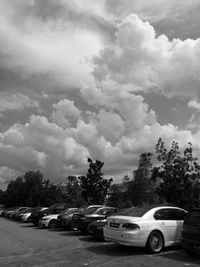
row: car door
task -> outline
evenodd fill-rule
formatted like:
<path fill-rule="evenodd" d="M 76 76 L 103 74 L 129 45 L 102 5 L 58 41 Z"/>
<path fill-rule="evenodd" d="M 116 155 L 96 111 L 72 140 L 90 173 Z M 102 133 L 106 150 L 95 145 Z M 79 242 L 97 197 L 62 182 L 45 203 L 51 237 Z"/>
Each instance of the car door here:
<path fill-rule="evenodd" d="M 154 217 L 155 219 L 159 225 L 160 229 L 164 236 L 166 246 L 167 245 L 173 244 L 177 238 L 176 239 L 177 233 L 177 220 L 174 219 L 173 210 L 174 209 L 166 208 L 162 208 L 155 212 Z"/>
<path fill-rule="evenodd" d="M 177 225 L 174 238 L 175 242 L 179 242 L 180 240 L 183 228 L 183 222 L 187 214 L 187 212 L 181 209 L 173 209 L 172 212 L 172 217 L 175 222 L 176 220 L 176 225 Z"/>

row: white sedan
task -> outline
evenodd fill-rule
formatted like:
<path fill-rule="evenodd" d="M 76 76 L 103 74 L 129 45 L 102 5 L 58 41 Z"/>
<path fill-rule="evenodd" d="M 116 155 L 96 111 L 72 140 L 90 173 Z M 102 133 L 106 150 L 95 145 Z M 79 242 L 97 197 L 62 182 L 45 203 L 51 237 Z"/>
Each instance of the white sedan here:
<path fill-rule="evenodd" d="M 147 206 L 141 207 L 134 207 L 126 210 L 121 214 L 113 216 L 107 218 L 107 224 L 104 229 L 104 237 L 106 241 L 111 241 L 123 245 L 141 247 L 145 247 L 152 253 L 158 253 L 165 247 L 178 244 L 180 243 L 183 221 L 187 213 L 185 210 L 177 207 L 169 206 L 161 206 L 157 207 Z"/>
<path fill-rule="evenodd" d="M 48 215 L 43 217 L 39 220 L 39 226 L 42 227 L 53 229 L 57 227 L 57 219 L 59 214 L 50 214 L 52 215 Z"/>

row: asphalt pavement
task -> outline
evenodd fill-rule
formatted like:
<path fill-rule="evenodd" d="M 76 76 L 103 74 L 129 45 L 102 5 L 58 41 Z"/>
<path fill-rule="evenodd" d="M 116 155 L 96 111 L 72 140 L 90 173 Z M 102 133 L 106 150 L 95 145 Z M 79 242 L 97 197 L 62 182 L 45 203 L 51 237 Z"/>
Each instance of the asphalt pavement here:
<path fill-rule="evenodd" d="M 102 267 L 106 266 L 113 267 L 127 266 L 134 267 L 143 267 L 147 266 L 154 267 L 163 267 L 196 266 L 200 266 L 200 257 L 194 258 L 190 257 L 179 247 L 168 248 L 158 255 L 148 255 L 144 249 L 125 247 L 92 238 L 73 231 L 55 230 L 41 229 L 28 224 L 13 221 L 0 217 L 0 267 L 7 266 L 21 267 L 28 266 L 69 266 L 76 267 L 83 266 Z"/>

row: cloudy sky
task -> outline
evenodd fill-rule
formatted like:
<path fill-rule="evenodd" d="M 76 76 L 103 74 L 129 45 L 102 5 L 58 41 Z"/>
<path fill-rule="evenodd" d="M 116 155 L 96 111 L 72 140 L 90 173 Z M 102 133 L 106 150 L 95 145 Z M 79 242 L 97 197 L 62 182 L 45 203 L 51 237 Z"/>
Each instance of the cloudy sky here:
<path fill-rule="evenodd" d="M 87 158 L 97 159 L 105 162 L 103 172 L 106 177 L 113 177 L 117 182 L 126 174 L 130 175 L 137 165 L 140 153 L 153 151 L 159 136 L 169 145 L 175 139 L 182 149 L 191 141 L 196 154 L 200 159 L 200 0 L 84 0 L 0 0 L 0 188 L 5 189 L 9 181 L 30 170 L 40 170 L 44 176 L 52 181 L 62 181 L 69 175 L 85 175 L 88 167 Z"/>

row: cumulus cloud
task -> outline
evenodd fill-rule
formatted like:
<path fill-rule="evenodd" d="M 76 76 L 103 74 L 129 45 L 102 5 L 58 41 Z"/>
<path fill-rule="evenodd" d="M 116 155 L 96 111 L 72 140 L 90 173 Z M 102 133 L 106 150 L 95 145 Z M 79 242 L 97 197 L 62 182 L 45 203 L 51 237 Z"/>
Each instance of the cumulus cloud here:
<path fill-rule="evenodd" d="M 39 109 L 39 104 L 37 101 L 33 100 L 29 97 L 25 95 L 18 93 L 20 94 L 10 95 L 2 95 L 0 99 L 0 116 L 3 116 L 3 113 L 6 111 L 13 110 L 22 110 L 26 108 L 35 108 Z"/>
<path fill-rule="evenodd" d="M 168 98 L 177 97 L 189 99 L 188 107 L 199 110 L 199 99 L 200 39 L 194 40 L 168 39 L 166 35 L 158 35 L 150 22 L 144 21 L 134 13 L 138 11 L 145 20 L 152 15 L 151 21 L 158 21 L 162 17 L 166 17 L 174 6 L 174 1 L 159 1 L 167 8 L 161 10 L 161 5 L 154 0 L 148 1 L 100 1 L 94 0 L 80 1 L 76 0 L 72 2 L 67 0 L 51 1 L 44 0 L 38 1 L 0 1 L 0 72 L 6 72 L 13 73 L 24 82 L 35 80 L 39 80 L 43 86 L 31 89 L 36 91 L 40 90 L 44 102 L 48 100 L 52 104 L 47 113 L 43 112 L 43 116 L 31 115 L 27 123 L 16 123 L 0 133 L 0 179 L 4 182 L 6 169 L 9 173 L 8 181 L 12 175 L 34 169 L 40 169 L 46 177 L 53 179 L 64 178 L 71 174 L 76 175 L 84 175 L 88 168 L 87 157 L 104 161 L 104 174 L 118 177 L 126 172 L 131 173 L 137 164 L 140 153 L 147 151 L 154 151 L 154 147 L 159 137 L 163 138 L 168 144 L 174 140 L 179 141 L 182 149 L 189 141 L 198 149 L 200 132 L 197 127 L 194 131 L 188 124 L 188 130 L 179 129 L 176 125 L 159 123 L 155 110 L 145 101 L 145 96 L 153 92 L 167 96 Z M 40 104 L 24 94 L 15 93 L 11 96 L 4 95 L 1 99 L 0 112 L 2 116 L 6 110 L 22 110 L 29 107 L 39 108 Z M 49 90 L 54 94 L 55 98 L 48 97 Z M 184 1 L 185 7 L 193 4 Z M 60 89 L 67 91 L 60 95 Z M 197 119 L 193 117 L 190 125 Z M 75 88 L 75 92 L 68 92 Z M 46 105 L 42 105 L 43 111 Z"/>
<path fill-rule="evenodd" d="M 192 100 L 188 102 L 188 107 L 192 108 L 199 112 L 200 110 L 200 103 L 195 100 Z"/>
<path fill-rule="evenodd" d="M 67 88 L 72 88 L 80 86 L 83 82 L 89 82 L 91 78 L 90 75 L 91 67 L 88 63 L 88 59 L 97 52 L 102 45 L 104 38 L 102 34 L 89 28 L 88 24 L 93 25 L 97 25 L 94 20 L 95 14 L 92 16 L 90 9 L 84 11 L 86 14 L 80 17 L 79 23 L 74 23 L 75 19 L 73 19 L 74 13 L 82 12 L 82 7 L 74 3 L 75 7 L 67 1 L 59 1 L 55 3 L 54 1 L 25 1 L 0 1 L 1 12 L 0 25 L 0 58 L 1 60 L 0 69 L 6 69 L 18 74 L 24 79 L 29 79 L 34 75 L 38 77 L 44 76 L 43 82 L 47 74 L 54 86 L 58 84 L 58 90 L 61 86 Z M 82 19 L 89 12 L 90 20 Z M 101 19 L 99 17 L 99 25 Z M 70 10 L 67 8 L 71 6 Z M 62 16 L 59 16 L 61 12 Z"/>
<path fill-rule="evenodd" d="M 82 112 L 74 105 L 74 102 L 67 99 L 63 99 L 65 100 L 62 100 L 58 103 L 53 105 L 53 107 L 55 110 L 54 112 L 53 110 L 52 117 L 53 121 L 57 123 L 59 125 L 65 127 L 69 127 L 76 123 L 80 117 Z"/>
<path fill-rule="evenodd" d="M 116 32 L 116 42 L 100 51 L 99 55 L 94 58 L 95 67 L 94 70 L 94 76 L 99 81 L 98 92 L 99 96 L 101 93 L 99 88 L 105 86 L 109 87 L 116 91 L 120 91 L 136 92 L 143 91 L 147 93 L 153 92 L 161 93 L 168 97 L 176 96 L 190 98 L 199 97 L 199 73 L 200 39 L 194 40 L 189 39 L 184 41 L 177 39 L 171 41 L 164 35 L 157 36 L 153 27 L 147 22 L 143 22 L 137 15 L 133 14 L 123 19 Z M 117 87 L 112 85 L 117 82 Z"/>

